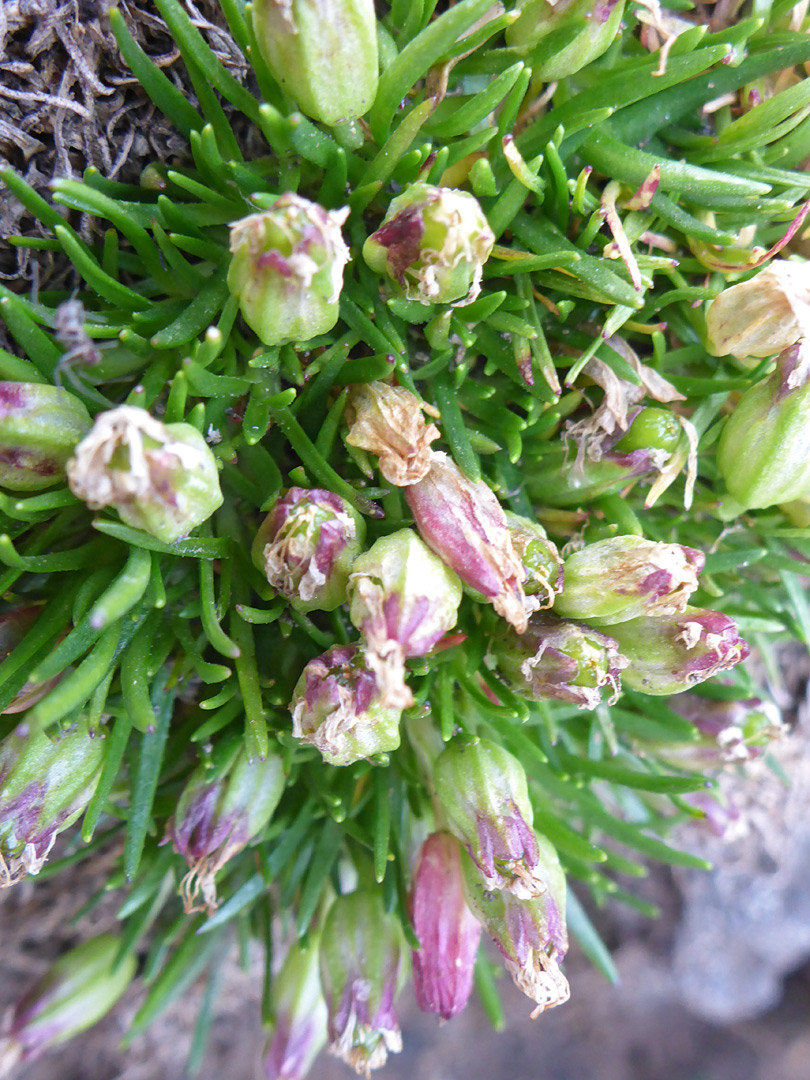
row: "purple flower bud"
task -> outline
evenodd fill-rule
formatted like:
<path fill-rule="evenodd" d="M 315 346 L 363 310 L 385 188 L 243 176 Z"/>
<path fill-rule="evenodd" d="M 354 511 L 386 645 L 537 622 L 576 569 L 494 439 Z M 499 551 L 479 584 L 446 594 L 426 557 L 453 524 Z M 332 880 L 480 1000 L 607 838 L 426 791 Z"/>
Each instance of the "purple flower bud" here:
<path fill-rule="evenodd" d="M 381 226 L 364 242 L 363 258 L 374 272 L 387 275 L 393 287 L 404 297 L 426 304 L 455 302 L 457 307 L 470 303 L 479 295 L 484 264 L 491 253 L 495 237 L 476 198 L 466 192 L 419 182 L 411 185 L 391 203 Z"/>
<path fill-rule="evenodd" d="M 412 953 L 414 986 L 418 1005 L 423 1011 L 435 1013 L 447 1021 L 464 1009 L 472 992 L 475 959 L 482 927 L 467 905 L 464 895 L 459 842 L 448 833 L 434 833 L 423 843 L 418 859 L 411 898 L 411 917 L 421 947 Z"/>
<path fill-rule="evenodd" d="M 371 1070 L 384 1065 L 389 1052 L 397 1053 L 403 1048 L 395 1001 L 407 973 L 407 947 L 397 918 L 385 911 L 380 892 L 360 891 L 347 896 L 339 896 L 330 908 L 323 930 L 320 953 L 322 985 L 328 1008 L 329 1051 L 354 1068 L 357 1073 L 368 1076 Z"/>
<path fill-rule="evenodd" d="M 183 881 L 180 890 L 187 913 L 206 909 L 211 913 L 217 906 L 215 880 L 218 871 L 260 833 L 272 817 L 286 785 L 281 757 L 271 754 L 262 761 L 249 762 L 244 747 L 240 747 L 230 762 L 214 780 L 210 779 L 206 766 L 200 766 L 192 773 L 181 794 L 174 814 L 167 823 L 164 842 L 172 841 L 175 850 L 184 857 L 190 869 Z M 201 907 L 194 903 L 201 891 L 204 903 Z"/>
<path fill-rule="evenodd" d="M 0 887 L 13 884 L 27 874 L 39 873 L 58 835 L 75 822 L 89 802 L 96 788 L 106 753 L 106 741 L 99 735 L 91 738 L 84 729 L 75 729 L 52 740 L 43 733 L 31 733 L 25 723 L 21 724 L 0 743 Z"/>
<path fill-rule="evenodd" d="M 536 872 L 539 856 L 535 835 L 532 829 L 533 815 L 524 769 L 515 756 L 493 743 L 480 740 L 473 744 L 452 743 L 439 755 L 434 768 L 434 782 L 437 796 L 447 817 L 450 828 L 466 847 L 479 869 L 487 888 L 505 889 L 522 898 L 538 895 L 546 887 Z"/>
<path fill-rule="evenodd" d="M 249 216 L 231 225 L 230 247 L 232 258 L 228 273 L 228 287 L 239 302 L 243 318 L 264 344 L 272 346 L 294 341 L 304 341 L 331 330 L 338 320 L 344 268 L 349 259 L 349 250 L 342 237 L 341 228 L 349 213 L 348 208 L 328 211 L 316 203 L 289 191 L 280 196 L 269 209 Z"/>
<path fill-rule="evenodd" d="M 756 698 L 741 700 L 719 700 L 685 692 L 672 700 L 670 707 L 681 716 L 694 724 L 699 737 L 696 741 L 681 744 L 666 743 L 656 747 L 659 756 L 684 768 L 692 768 L 698 771 L 709 771 L 723 764 L 739 764 L 760 756 L 774 739 L 782 737 L 788 730 L 777 707 L 772 703 Z"/>
<path fill-rule="evenodd" d="M 680 545 L 654 542 L 637 536 L 628 535 L 608 538 L 589 545 L 565 559 L 565 590 L 555 603 L 555 612 L 566 618 L 585 620 L 598 626 L 608 626 L 644 615 L 661 616 L 678 613 L 684 610 L 691 595 L 698 586 L 698 574 L 706 563 L 701 552 Z"/>
<path fill-rule="evenodd" d="M 337 645 L 307 664 L 294 690 L 291 705 L 294 736 L 317 748 L 329 765 L 344 766 L 359 760 L 395 750 L 400 745 L 399 724 L 401 709 L 384 706 L 376 674 L 368 665 L 363 649 L 353 645 Z"/>
<path fill-rule="evenodd" d="M 365 535 L 365 525 L 360 515 L 341 497 L 327 490 L 293 487 L 277 500 L 260 527 L 253 546 L 253 561 L 270 582 L 298 611 L 333 610 L 346 600 L 346 587 L 351 566 L 362 548 Z"/>
<path fill-rule="evenodd" d="M 609 702 L 614 702 L 619 694 L 621 672 L 628 664 L 614 638 L 590 626 L 562 619 L 545 612 L 532 615 L 526 633 L 520 636 L 512 631 L 493 639 L 490 650 L 499 670 L 516 691 L 531 700 L 540 701 L 551 699 L 573 704 L 586 709 L 596 708 L 601 703 L 603 688 L 608 688 L 611 695 Z"/>
<path fill-rule="evenodd" d="M 413 699 L 404 682 L 404 659 L 427 654 L 445 634 L 455 626 L 462 590 L 457 575 L 435 556 L 411 529 L 404 529 L 376 541 L 371 548 L 356 560 L 349 581 L 350 619 L 363 636 L 366 646 L 366 662 L 375 674 L 387 708 L 409 707 Z"/>
<path fill-rule="evenodd" d="M 209 518 L 223 502 L 216 461 L 202 435 L 191 424 L 179 423 L 165 425 L 141 408 L 124 405 L 98 415 L 90 432 L 78 445 L 67 467 L 69 485 L 74 494 L 94 511 L 112 505 L 126 524 L 144 530 L 165 543 L 172 543 Z"/>
<path fill-rule="evenodd" d="M 538 854 L 537 868 L 546 888 L 540 895 L 524 900 L 507 891 L 490 889 L 470 859 L 462 858 L 462 866 L 466 896 L 469 905 L 505 958 L 506 967 L 518 988 L 537 1003 L 532 1019 L 545 1010 L 566 1002 L 570 995 L 568 983 L 559 966 L 567 953 L 568 939 L 565 918 L 566 882 L 555 850 L 545 837 L 538 835 L 536 839 Z"/>
<path fill-rule="evenodd" d="M 65 478 L 65 467 L 74 447 L 92 425 L 90 417 L 83 403 L 62 388 L 42 384 L 1 381 L 0 386 L 0 486 L 15 491 L 35 491 L 52 486 Z"/>
<path fill-rule="evenodd" d="M 0 615 L 0 662 L 6 659 L 23 639 L 43 610 L 40 605 L 27 605 L 13 608 Z M 34 705 L 46 695 L 60 679 L 60 675 L 42 682 L 26 682 L 3 711 L 4 715 L 22 712 Z"/>
<path fill-rule="evenodd" d="M 305 1080 L 317 1056 L 327 1043 L 327 1008 L 321 989 L 319 970 L 319 954 L 320 934 L 310 932 L 306 945 L 296 941 L 290 948 L 280 971 L 271 984 L 270 1001 L 273 1019 L 272 1030 L 264 1055 L 264 1069 L 267 1080 Z"/>
<path fill-rule="evenodd" d="M 527 621 L 526 598 L 523 587 L 526 571 L 514 548 L 506 516 L 496 496 L 483 481 L 471 482 L 445 453 L 435 453 L 430 471 L 423 480 L 406 488 L 405 496 L 422 538 L 465 583 L 491 603 L 497 611 L 521 633 L 525 630 Z"/>
<path fill-rule="evenodd" d="M 137 962 L 134 953 L 129 951 L 117 966 L 113 967 L 121 942 L 112 934 L 103 934 L 81 944 L 58 959 L 44 976 L 17 1004 L 13 1010 L 7 1034 L 0 1038 L 0 1072 L 3 1076 L 18 1063 L 33 1060 L 93 1025 L 109 1011 L 125 991 L 134 976 Z"/>
<path fill-rule="evenodd" d="M 741 638 L 735 622 L 723 613 L 688 606 L 682 613 L 659 618 L 642 617 L 611 627 L 620 649 L 630 662 L 622 675 L 623 682 L 630 688 L 649 695 L 660 696 L 677 694 L 732 667 L 749 655 L 749 645 Z"/>
<path fill-rule="evenodd" d="M 424 478 L 431 466 L 433 454 L 429 445 L 441 435 L 435 424 L 426 424 L 423 411 L 438 418 L 438 411 L 405 388 L 392 386 L 384 382 L 377 381 L 366 384 L 357 384 L 352 389 L 347 403 L 346 417 L 350 430 L 345 440 L 348 444 L 368 451 L 378 456 L 380 472 L 387 481 L 397 486 L 407 486 Z"/>
<path fill-rule="evenodd" d="M 526 597 L 525 606 L 528 613 L 551 607 L 554 603 L 555 596 L 563 591 L 564 583 L 563 561 L 555 544 L 549 539 L 543 526 L 532 520 L 507 511 L 505 515 L 514 551 L 522 563 L 525 573 L 523 588 Z"/>

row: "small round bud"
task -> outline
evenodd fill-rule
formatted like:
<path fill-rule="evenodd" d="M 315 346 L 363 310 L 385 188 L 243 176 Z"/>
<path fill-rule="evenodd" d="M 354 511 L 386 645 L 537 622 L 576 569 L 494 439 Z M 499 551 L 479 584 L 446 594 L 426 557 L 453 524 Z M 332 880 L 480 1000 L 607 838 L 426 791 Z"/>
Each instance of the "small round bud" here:
<path fill-rule="evenodd" d="M 64 479 L 66 464 L 76 444 L 92 426 L 90 416 L 82 402 L 62 388 L 42 384 L 1 381 L 0 386 L 0 486 L 15 491 L 35 491 L 52 486 Z"/>

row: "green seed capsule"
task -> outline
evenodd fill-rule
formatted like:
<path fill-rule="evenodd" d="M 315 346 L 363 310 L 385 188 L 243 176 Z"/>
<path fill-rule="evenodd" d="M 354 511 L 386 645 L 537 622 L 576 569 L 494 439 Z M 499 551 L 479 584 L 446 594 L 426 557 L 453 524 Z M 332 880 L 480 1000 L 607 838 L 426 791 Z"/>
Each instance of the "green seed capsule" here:
<path fill-rule="evenodd" d="M 0 485 L 13 491 L 36 491 L 52 486 L 64 480 L 66 464 L 76 444 L 91 426 L 91 419 L 84 405 L 64 389 L 41 384 L 0 381 Z"/>

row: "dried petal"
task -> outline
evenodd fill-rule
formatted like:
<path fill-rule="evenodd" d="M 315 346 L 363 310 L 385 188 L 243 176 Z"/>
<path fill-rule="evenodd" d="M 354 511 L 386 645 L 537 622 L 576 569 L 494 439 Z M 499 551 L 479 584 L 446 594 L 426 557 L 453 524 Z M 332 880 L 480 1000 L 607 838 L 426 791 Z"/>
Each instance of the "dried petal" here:
<path fill-rule="evenodd" d="M 438 417 L 438 412 L 406 389 L 377 381 L 354 386 L 347 403 L 346 416 L 349 426 L 349 432 L 345 439 L 348 444 L 368 451 L 378 456 L 380 471 L 387 481 L 397 486 L 408 486 L 424 478 L 431 466 L 432 453 L 430 444 L 441 436 L 435 424 L 426 424 L 422 411 Z"/>

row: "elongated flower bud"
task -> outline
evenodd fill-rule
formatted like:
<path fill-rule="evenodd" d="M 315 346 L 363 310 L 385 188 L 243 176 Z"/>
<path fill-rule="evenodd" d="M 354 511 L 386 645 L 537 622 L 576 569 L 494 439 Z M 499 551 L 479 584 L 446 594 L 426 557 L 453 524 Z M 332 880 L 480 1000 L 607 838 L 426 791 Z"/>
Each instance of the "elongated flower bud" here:
<path fill-rule="evenodd" d="M 293 97 L 303 112 L 312 118 L 330 125 L 362 116 L 370 107 L 376 94 L 378 78 L 377 25 L 373 0 L 253 0 L 253 27 L 261 55 L 283 89 Z"/>
<path fill-rule="evenodd" d="M 607 626 L 644 615 L 661 616 L 682 612 L 698 585 L 698 574 L 706 562 L 701 552 L 680 545 L 655 542 L 633 535 L 608 538 L 589 545 L 565 559 L 565 590 L 555 603 L 555 612 L 564 617 L 585 620 L 597 626 Z"/>
<path fill-rule="evenodd" d="M 368 665 L 364 651 L 360 647 L 336 645 L 307 664 L 294 690 L 291 705 L 294 736 L 317 748 L 329 765 L 344 766 L 365 758 L 397 749 L 400 743 L 399 724 L 401 709 L 385 707 L 376 674 Z"/>
<path fill-rule="evenodd" d="M 126 524 L 144 530 L 163 542 L 170 543 L 184 536 L 211 516 L 223 501 L 215 459 L 201 434 L 191 424 L 179 423 L 165 425 L 139 407 L 121 406 L 96 416 L 92 430 L 76 448 L 67 468 L 70 489 L 93 510 L 113 506 Z"/>
<path fill-rule="evenodd" d="M 507 511 L 505 515 L 513 548 L 524 567 L 525 577 L 523 584 L 526 611 L 530 613 L 550 607 L 554 604 L 556 595 L 562 593 L 564 584 L 563 562 L 556 546 L 547 536 L 545 529 L 538 522 Z"/>
<path fill-rule="evenodd" d="M 402 296 L 426 304 L 455 302 L 457 307 L 471 302 L 479 295 L 483 269 L 494 244 L 494 235 L 477 200 L 469 193 L 419 182 L 413 184 L 392 201 L 381 226 L 366 241 L 363 248 L 363 257 L 370 268 L 379 274 L 387 275 L 392 285 Z"/>
<path fill-rule="evenodd" d="M 623 0 L 558 0 L 554 3 L 544 0 L 520 0 L 517 7 L 521 17 L 506 30 L 507 45 L 530 49 L 538 44 L 547 34 L 564 29 L 567 24 L 574 27 L 579 19 L 581 27 L 570 43 L 555 51 L 553 55 L 532 66 L 534 78 L 549 81 L 566 77 L 575 73 L 600 56 L 607 50 L 617 35 L 625 5 Z"/>
<path fill-rule="evenodd" d="M 447 1021 L 464 1009 L 472 991 L 475 960 L 482 928 L 465 901 L 461 864 L 461 851 L 458 840 L 448 833 L 433 833 L 423 844 L 418 857 L 411 899 L 411 916 L 415 932 L 420 942 L 420 948 L 412 953 L 413 975 L 417 1003 L 422 1011 L 435 1013 Z"/>
<path fill-rule="evenodd" d="M 0 887 L 12 885 L 26 874 L 38 874 L 45 862 L 58 834 L 70 827 L 84 811 L 96 788 L 106 754 L 106 741 L 99 736 L 91 738 L 85 730 L 75 729 L 52 740 L 43 733 L 30 733 L 26 723 L 22 723 L 0 743 Z"/>
<path fill-rule="evenodd" d="M 319 969 L 320 933 L 309 933 L 306 945 L 296 941 L 289 950 L 279 973 L 271 984 L 270 1003 L 273 1019 L 271 1035 L 264 1054 L 264 1070 L 267 1080 L 305 1080 L 317 1056 L 327 1043 L 327 1009 L 321 988 Z"/>
<path fill-rule="evenodd" d="M 717 450 L 717 464 L 731 497 L 720 508 L 720 517 L 730 518 L 747 509 L 759 509 L 807 497 L 810 493 L 810 353 L 805 346 L 798 345 L 781 354 L 772 375 L 751 387 L 743 395 L 723 429 Z"/>
<path fill-rule="evenodd" d="M 83 403 L 62 388 L 42 384 L 1 381 L 0 386 L 0 486 L 15 491 L 36 491 L 52 486 L 64 479 L 66 464 L 76 444 L 91 427 L 91 419 Z"/>
<path fill-rule="evenodd" d="M 522 634 L 527 623 L 526 598 L 523 587 L 526 571 L 514 548 L 506 515 L 496 496 L 483 481 L 471 482 L 445 453 L 435 453 L 429 473 L 423 480 L 405 489 L 405 495 L 421 537 L 463 581 L 493 605 L 495 609 Z"/>
<path fill-rule="evenodd" d="M 359 1076 L 385 1064 L 389 1052 L 396 1053 L 402 1049 L 401 1034 L 394 1003 L 407 971 L 406 945 L 398 921 L 384 909 L 381 893 L 362 891 L 338 897 L 328 913 L 321 940 L 321 981 L 328 1008 L 329 1051 L 354 1068 Z"/>
<path fill-rule="evenodd" d="M 422 411 L 438 417 L 438 412 L 407 389 L 376 381 L 365 384 L 358 384 L 352 389 L 347 403 L 346 418 L 350 427 L 345 441 L 350 445 L 369 451 L 378 456 L 380 472 L 387 481 L 397 486 L 407 486 L 424 478 L 431 466 L 433 455 L 429 445 L 441 435 L 435 424 L 426 424 Z"/>
<path fill-rule="evenodd" d="M 356 560 L 349 580 L 350 619 L 362 634 L 366 645 L 366 662 L 376 676 L 386 707 L 408 707 L 413 699 L 404 683 L 404 662 L 405 658 L 425 655 L 456 623 L 462 591 L 457 575 L 435 556 L 412 530 L 404 529 L 376 541 L 371 548 Z"/>
<path fill-rule="evenodd" d="M 244 218 L 231 226 L 230 249 L 233 257 L 228 271 L 228 286 L 239 302 L 244 319 L 264 344 L 271 346 L 293 341 L 304 341 L 332 330 L 338 318 L 344 268 L 349 259 L 349 250 L 342 237 L 341 228 L 348 215 L 348 209 L 329 211 L 297 194 L 287 193 L 278 198 L 270 209 Z"/>
<path fill-rule="evenodd" d="M 536 872 L 539 856 L 535 835 L 532 829 L 533 811 L 529 797 L 525 772 L 518 759 L 494 743 L 480 740 L 474 744 L 451 743 L 437 759 L 434 769 L 434 781 L 437 795 L 453 832 L 464 844 L 478 867 L 487 888 L 505 889 L 523 898 L 539 895 L 546 886 Z"/>
<path fill-rule="evenodd" d="M 537 613 L 530 618 L 527 631 L 522 635 L 509 632 L 492 640 L 491 653 L 500 671 L 517 692 L 532 700 L 557 700 L 576 705 L 580 708 L 592 709 L 600 705 L 604 688 L 609 690 L 611 703 L 616 700 L 620 686 L 620 676 L 627 662 L 614 638 L 586 625 L 558 618 L 548 613 Z"/>
<path fill-rule="evenodd" d="M 365 525 L 362 518 L 347 501 L 327 490 L 293 487 L 277 500 L 260 527 L 253 546 L 253 561 L 272 585 L 299 611 L 333 610 L 346 600 L 346 589 L 350 568 L 362 548 L 365 535 Z"/>
<path fill-rule="evenodd" d="M 760 756 L 773 740 L 785 735 L 788 729 L 775 705 L 757 698 L 741 700 L 718 700 L 701 696 L 695 693 L 684 693 L 674 698 L 670 704 L 671 708 L 694 725 L 699 737 L 695 742 L 657 744 L 655 748 L 659 756 L 682 767 L 699 771 L 710 771 L 726 764 L 740 764 Z"/>
<path fill-rule="evenodd" d="M 25 605 L 16 607 L 0 614 L 0 662 L 6 659 L 23 639 L 44 609 L 38 605 Z M 31 707 L 44 697 L 56 684 L 62 676 L 57 676 L 52 679 L 41 682 L 26 682 L 2 712 L 6 714 L 19 713 Z"/>
<path fill-rule="evenodd" d="M 203 765 L 192 773 L 181 794 L 175 812 L 166 827 L 165 842 L 172 841 L 175 850 L 184 857 L 190 870 L 183 880 L 180 890 L 187 913 L 207 908 L 211 912 L 217 907 L 215 877 L 219 870 L 249 843 L 269 823 L 284 790 L 285 780 L 281 756 L 271 753 L 264 760 L 249 762 L 244 746 L 240 746 L 231 763 L 212 781 Z M 200 892 L 205 903 L 201 906 L 195 904 Z"/>
<path fill-rule="evenodd" d="M 681 614 L 657 618 L 641 617 L 610 628 L 629 664 L 622 674 L 622 680 L 629 688 L 654 696 L 677 694 L 731 667 L 748 656 L 750 647 L 741 637 L 734 621 L 722 613 L 688 606 Z"/>
<path fill-rule="evenodd" d="M 751 357 L 765 357 L 784 351 L 801 339 L 810 336 L 810 264 L 777 259 L 753 277 L 724 290 L 711 303 L 707 311 L 707 349 L 715 356 L 731 355 L 741 360 Z"/>
<path fill-rule="evenodd" d="M 567 1001 L 570 995 L 568 983 L 559 966 L 567 953 L 568 939 L 565 919 L 566 883 L 555 849 L 544 836 L 538 835 L 536 839 L 538 854 L 537 871 L 546 886 L 541 894 L 524 900 L 507 891 L 490 889 L 470 859 L 462 858 L 466 898 L 470 906 L 505 958 L 507 968 L 517 987 L 538 1004 L 531 1017 Z"/>
<path fill-rule="evenodd" d="M 13 1008 L 6 1037 L 0 1037 L 0 1076 L 6 1076 L 16 1064 L 36 1059 L 48 1050 L 58 1046 L 95 1024 L 113 1007 L 132 981 L 137 963 L 134 953 L 128 953 L 117 967 L 113 967 L 121 941 L 111 934 L 103 934 L 81 944 L 60 957 L 40 980 Z"/>

